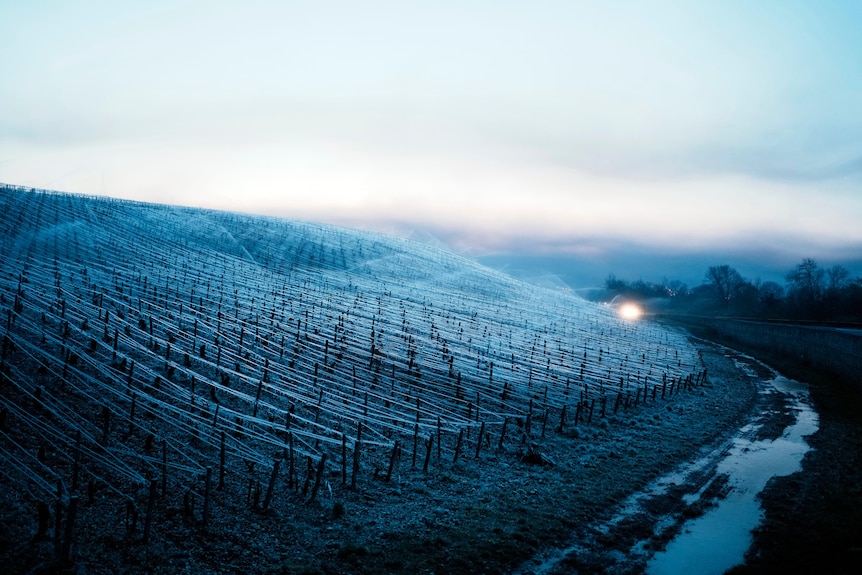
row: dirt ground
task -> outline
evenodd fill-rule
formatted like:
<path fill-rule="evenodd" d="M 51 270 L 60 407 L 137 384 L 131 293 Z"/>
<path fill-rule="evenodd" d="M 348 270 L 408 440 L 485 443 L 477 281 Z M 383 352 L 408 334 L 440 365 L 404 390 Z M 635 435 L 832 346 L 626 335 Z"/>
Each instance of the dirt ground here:
<path fill-rule="evenodd" d="M 706 384 L 653 401 L 575 426 L 571 420 L 560 433 L 557 421 L 535 422 L 529 441 L 512 440 L 524 432 L 512 428 L 509 442 L 500 450 L 494 441 L 475 458 L 475 438 L 465 438 L 466 455 L 455 463 L 432 456 L 427 473 L 422 471 L 422 458 L 413 467 L 410 449 L 406 449 L 388 482 L 384 479 L 385 454 L 370 455 L 363 462 L 364 479 L 353 489 L 341 487 L 341 470 L 334 468 L 313 503 L 303 485 L 289 486 L 283 478 L 277 482 L 269 509 L 261 513 L 258 486 L 251 486 L 238 474 L 227 477 L 224 490 L 215 493 L 208 529 L 201 526 L 201 499 L 170 491 L 159 500 L 149 542 L 141 541 L 141 527 L 129 532 L 126 512 L 105 492 L 82 498 L 69 572 L 82 573 L 504 573 L 520 568 L 546 549 L 563 546 L 600 520 L 611 516 L 621 500 L 705 447 L 723 439 L 751 412 L 756 395 L 752 381 L 718 348 L 702 344 L 702 357 L 709 374 Z M 21 490 L 5 484 L 0 492 L 2 519 L 0 526 L 0 558 L 10 573 L 57 573 L 51 529 L 43 540 L 33 540 L 38 530 L 35 503 Z M 625 550 L 647 525 L 635 523 L 597 542 L 601 549 L 581 566 L 569 565 L 580 572 L 601 572 L 606 550 Z"/>

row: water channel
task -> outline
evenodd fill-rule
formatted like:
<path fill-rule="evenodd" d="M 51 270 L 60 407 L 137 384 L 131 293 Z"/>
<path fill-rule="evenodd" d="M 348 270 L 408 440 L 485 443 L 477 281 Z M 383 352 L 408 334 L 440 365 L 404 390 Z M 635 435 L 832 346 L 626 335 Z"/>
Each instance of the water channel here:
<path fill-rule="evenodd" d="M 727 441 L 654 481 L 644 490 L 629 497 L 611 520 L 591 527 L 593 533 L 611 534 L 616 527 L 633 518 L 650 515 L 651 536 L 639 541 L 626 553 L 614 550 L 601 552 L 606 569 L 614 573 L 647 573 L 651 575 L 720 574 L 744 562 L 744 555 L 752 543 L 752 532 L 764 517 L 757 497 L 771 478 L 785 476 L 800 470 L 803 456 L 811 449 L 804 438 L 818 431 L 819 418 L 810 401 L 807 384 L 791 380 L 773 372 L 772 379 L 758 378 L 758 392 L 764 397 L 778 400 L 762 402 L 773 407 L 760 409 Z M 592 541 L 577 541 L 569 548 L 559 550 L 539 565 L 533 565 L 524 572 L 536 574 L 561 574 L 571 572 L 565 566 L 567 557 L 595 553 L 595 536 Z M 682 501 L 675 511 L 658 514 L 648 512 L 650 502 L 671 495 L 675 489 L 694 482 L 701 487 L 681 496 Z M 679 511 L 679 507 L 700 508 L 705 511 L 686 521 Z M 666 533 L 673 533 L 661 551 L 654 551 L 657 538 Z M 784 426 L 780 433 L 763 434 L 761 428 L 778 423 Z M 754 379 L 755 373 L 747 363 L 737 360 L 737 366 Z"/>
<path fill-rule="evenodd" d="M 745 426 L 733 440 L 731 446 L 716 468 L 716 475 L 726 475 L 729 489 L 725 497 L 703 515 L 684 524 L 681 533 L 667 545 L 665 550 L 654 555 L 647 565 L 647 573 L 651 575 L 720 574 L 741 563 L 752 541 L 751 532 L 762 520 L 762 512 L 757 496 L 772 477 L 786 476 L 800 470 L 803 456 L 810 448 L 804 439 L 818 430 L 818 416 L 809 403 L 807 385 L 778 376 L 768 384 L 790 400 L 790 408 L 796 415 L 796 421 L 785 429 L 782 435 L 774 440 L 752 440 L 750 436 L 753 426 Z"/>

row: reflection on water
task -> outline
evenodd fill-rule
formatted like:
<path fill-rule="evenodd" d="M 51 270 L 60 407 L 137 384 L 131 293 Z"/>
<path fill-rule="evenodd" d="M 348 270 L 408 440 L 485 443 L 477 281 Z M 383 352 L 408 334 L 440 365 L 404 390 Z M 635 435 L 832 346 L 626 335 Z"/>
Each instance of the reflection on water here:
<path fill-rule="evenodd" d="M 654 575 L 685 574 L 719 574 L 734 566 L 742 563 L 744 554 L 751 545 L 751 532 L 761 521 L 762 513 L 757 496 L 771 477 L 788 475 L 800 470 L 802 457 L 810 448 L 803 438 L 816 432 L 818 427 L 818 417 L 809 404 L 807 385 L 779 376 L 770 383 L 774 389 L 789 396 L 796 419 L 795 423 L 786 428 L 782 436 L 773 441 L 753 441 L 739 436 L 718 465 L 717 473 L 728 475 L 730 490 L 726 498 L 721 500 L 703 515 L 684 524 L 682 532 L 668 545 L 665 551 L 656 554 L 648 564 L 647 573 Z"/>

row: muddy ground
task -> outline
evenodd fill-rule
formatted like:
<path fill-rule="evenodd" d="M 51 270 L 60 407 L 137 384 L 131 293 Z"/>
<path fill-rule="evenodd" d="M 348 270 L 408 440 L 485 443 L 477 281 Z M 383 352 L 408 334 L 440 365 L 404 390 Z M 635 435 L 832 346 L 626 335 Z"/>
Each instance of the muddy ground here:
<path fill-rule="evenodd" d="M 763 350 L 751 350 L 759 357 L 778 368 L 785 376 L 809 383 L 811 396 L 820 419 L 818 432 L 806 440 L 814 448 L 803 459 L 801 471 L 789 476 L 773 479 L 761 495 L 761 502 L 765 512 L 765 522 L 755 532 L 753 547 L 746 556 L 746 565 L 730 570 L 733 575 L 772 573 L 810 573 L 857 574 L 862 564 L 862 395 L 849 383 L 815 371 L 804 365 L 773 356 Z M 737 342 L 726 342 L 731 345 L 738 346 Z"/>
<path fill-rule="evenodd" d="M 645 572 L 649 561 L 656 552 L 661 551 L 686 527 L 687 522 L 706 513 L 731 491 L 728 476 L 718 468 L 737 440 L 753 442 L 772 441 L 783 435 L 786 427 L 796 421 L 792 398 L 774 388 L 770 383 L 775 375 L 768 367 L 749 356 L 727 348 L 723 349 L 701 342 L 702 347 L 712 365 L 719 365 L 718 355 L 723 356 L 720 363 L 733 362 L 738 368 L 733 380 L 738 384 L 745 380 L 758 391 L 750 408 L 735 429 L 725 428 L 714 442 L 705 444 L 690 453 L 684 464 L 639 490 L 616 507 L 616 513 L 612 518 L 602 517 L 592 523 L 576 529 L 566 546 L 558 549 L 545 549 L 514 572 L 520 575 L 559 575 L 577 573 L 599 573 L 617 575 L 635 575 Z M 724 374 L 726 384 L 732 381 Z"/>
<path fill-rule="evenodd" d="M 301 484 L 291 487 L 279 479 L 269 509 L 263 513 L 240 475 L 228 477 L 223 491 L 216 492 L 209 527 L 201 527 L 201 502 L 170 491 L 159 502 L 149 543 L 142 542 L 140 528 L 130 532 L 124 512 L 106 492 L 82 499 L 70 573 L 490 573 L 531 572 L 547 551 L 581 541 L 583 549 L 559 565 L 565 573 L 635 573 L 643 567 L 642 559 L 626 557 L 627 550 L 656 526 L 645 516 L 635 516 L 603 532 L 593 528 L 612 516 L 624 498 L 704 449 L 726 439 L 750 414 L 758 397 L 753 383 L 719 347 L 700 342 L 709 377 L 705 385 L 617 413 L 575 426 L 570 419 L 561 433 L 555 421 L 534 424 L 532 439 L 524 444 L 512 439 L 500 450 L 493 441 L 475 458 L 475 439 L 466 438 L 467 455 L 456 463 L 432 457 L 426 473 L 421 458 L 414 467 L 407 449 L 387 482 L 383 477 L 384 454 L 363 460 L 364 479 L 353 489 L 341 487 L 340 470 L 334 469 L 313 503 Z M 810 441 L 817 448 L 804 459 L 804 472 L 771 482 L 763 498 L 768 520 L 758 532 L 748 566 L 735 569 L 739 573 L 821 571 L 827 560 L 837 574 L 843 566 L 858 565 L 862 543 L 862 430 L 859 398 L 828 381 L 812 381 L 812 374 L 785 372 L 788 376 L 814 383 L 813 393 L 821 419 L 821 429 Z M 35 504 L 25 491 L 4 483 L 0 485 L 0 560 L 8 573 L 57 572 L 52 538 L 33 540 L 38 529 Z M 651 502 L 657 513 L 677 513 L 681 521 L 704 510 L 680 505 L 678 496 L 701 488 L 694 479 L 669 496 Z M 653 535 L 651 545 L 658 549 L 673 536 L 675 526 Z M 720 494 L 720 480 L 709 486 Z"/>

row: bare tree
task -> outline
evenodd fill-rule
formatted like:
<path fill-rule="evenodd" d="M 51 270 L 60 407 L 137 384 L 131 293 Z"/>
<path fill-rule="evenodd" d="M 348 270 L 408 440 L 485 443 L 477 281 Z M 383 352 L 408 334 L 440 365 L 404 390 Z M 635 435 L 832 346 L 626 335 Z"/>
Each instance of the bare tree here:
<path fill-rule="evenodd" d="M 846 268 L 840 265 L 834 265 L 827 270 L 828 284 L 827 290 L 831 291 L 839 291 L 848 285 L 850 273 Z"/>
<path fill-rule="evenodd" d="M 733 268 L 726 264 L 715 266 L 710 266 L 705 275 L 705 283 L 709 286 L 716 297 L 723 305 L 727 305 L 733 297 L 738 288 L 744 283 L 742 276 Z"/>
<path fill-rule="evenodd" d="M 821 298 L 824 290 L 824 279 L 825 273 L 823 269 L 819 267 L 815 260 L 810 258 L 806 258 L 785 276 L 788 283 L 790 292 L 795 296 L 800 303 L 813 303 Z"/>
<path fill-rule="evenodd" d="M 626 282 L 617 278 L 615 274 L 611 273 L 605 280 L 605 290 L 615 292 L 620 292 L 624 291 L 628 287 Z"/>
<path fill-rule="evenodd" d="M 774 307 L 784 296 L 785 290 L 781 285 L 773 281 L 767 281 L 760 284 L 758 293 L 760 301 L 769 309 Z"/>

